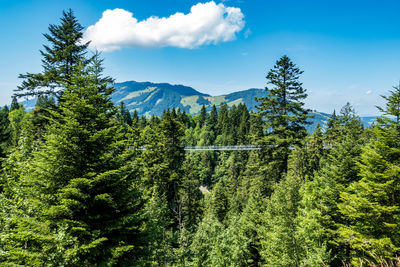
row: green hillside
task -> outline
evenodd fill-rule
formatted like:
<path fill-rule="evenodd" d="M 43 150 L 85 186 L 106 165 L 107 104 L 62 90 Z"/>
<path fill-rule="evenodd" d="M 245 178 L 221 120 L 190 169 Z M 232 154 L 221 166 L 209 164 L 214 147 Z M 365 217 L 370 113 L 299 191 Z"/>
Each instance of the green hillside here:
<path fill-rule="evenodd" d="M 180 85 L 174 85 L 167 83 L 159 83 L 145 82 L 128 81 L 120 83 L 116 83 L 114 92 L 111 96 L 112 101 L 117 105 L 124 102 L 129 111 L 137 110 L 138 114 L 148 116 L 155 115 L 160 116 L 164 110 L 175 108 L 180 108 L 186 112 L 192 114 L 198 114 L 203 104 L 209 112 L 214 104 L 218 106 L 225 102 L 229 107 L 243 103 L 247 106 L 249 110 L 255 110 L 257 103 L 256 98 L 266 96 L 267 92 L 263 89 L 259 89 L 253 88 L 224 95 L 212 96 L 200 92 L 191 87 Z M 318 123 L 323 127 L 325 127 L 330 115 L 325 113 L 319 112 L 315 110 L 311 113 L 315 116 L 309 121 L 313 122 L 307 126 L 307 131 L 312 132 Z M 22 102 L 26 110 L 33 110 L 36 100 L 33 99 Z M 374 120 L 374 116 L 362 118 L 364 126 L 370 126 Z"/>

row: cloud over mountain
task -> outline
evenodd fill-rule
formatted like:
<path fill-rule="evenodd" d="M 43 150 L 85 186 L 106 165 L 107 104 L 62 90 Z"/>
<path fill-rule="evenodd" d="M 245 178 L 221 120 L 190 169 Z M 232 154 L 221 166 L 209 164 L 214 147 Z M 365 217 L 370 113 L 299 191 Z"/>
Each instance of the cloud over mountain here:
<path fill-rule="evenodd" d="M 190 13 L 184 14 L 179 12 L 167 17 L 160 17 L 153 16 L 139 22 L 131 12 L 121 9 L 108 10 L 104 11 L 100 20 L 93 25 L 88 27 L 84 34 L 84 41 L 91 41 L 90 47 L 102 51 L 110 51 L 128 47 L 151 48 L 165 47 L 167 46 L 183 48 L 194 48 L 204 45 L 230 41 L 235 39 L 237 33 L 243 29 L 245 23 L 243 14 L 239 8 L 233 7 L 228 7 L 223 4 L 217 4 L 213 1 L 205 3 L 199 3 L 191 7 Z"/>

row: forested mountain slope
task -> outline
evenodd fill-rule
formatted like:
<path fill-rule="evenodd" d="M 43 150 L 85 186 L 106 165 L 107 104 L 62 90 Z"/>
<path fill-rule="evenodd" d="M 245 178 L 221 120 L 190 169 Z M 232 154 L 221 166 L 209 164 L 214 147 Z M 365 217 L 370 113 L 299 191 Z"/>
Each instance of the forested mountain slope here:
<path fill-rule="evenodd" d="M 152 115 L 160 116 L 165 109 L 179 108 L 192 115 L 199 114 L 203 104 L 209 113 L 213 105 L 219 106 L 220 104 L 225 103 L 230 107 L 241 103 L 246 105 L 249 110 L 255 110 L 257 103 L 256 98 L 265 97 L 268 93 L 263 89 L 253 88 L 224 95 L 214 96 L 202 93 L 191 87 L 182 85 L 174 85 L 167 83 L 159 83 L 145 82 L 128 81 L 114 84 L 115 90 L 111 97 L 112 101 L 117 105 L 124 101 L 126 107 L 130 112 L 137 111 L 139 116 L 144 115 L 148 117 Z M 315 117 L 309 119 L 312 123 L 306 127 L 308 131 L 312 132 L 318 123 L 325 129 L 330 114 L 325 113 L 314 110 L 310 113 Z M 37 100 L 34 99 L 22 102 L 27 110 L 32 110 Z M 373 121 L 375 117 L 362 117 L 362 122 L 365 127 L 369 127 Z"/>

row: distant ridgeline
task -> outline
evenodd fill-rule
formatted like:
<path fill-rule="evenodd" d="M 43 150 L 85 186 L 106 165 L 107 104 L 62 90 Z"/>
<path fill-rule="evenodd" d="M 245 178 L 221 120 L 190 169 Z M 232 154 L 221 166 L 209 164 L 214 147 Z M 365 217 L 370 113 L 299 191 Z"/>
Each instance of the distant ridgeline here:
<path fill-rule="evenodd" d="M 201 93 L 191 87 L 180 85 L 174 85 L 167 83 L 158 83 L 144 82 L 128 81 L 114 84 L 115 90 L 111 97 L 113 102 L 117 105 L 123 101 L 128 109 L 132 112 L 136 109 L 139 115 L 151 116 L 152 115 L 161 115 L 164 110 L 174 108 L 180 108 L 186 112 L 192 114 L 199 114 L 202 105 L 205 105 L 208 112 L 215 103 L 217 107 L 224 102 L 230 107 L 243 102 L 249 110 L 254 110 L 257 104 L 256 97 L 264 97 L 268 93 L 263 89 L 250 89 L 219 96 L 212 96 Z M 306 127 L 309 132 L 312 132 L 318 122 L 324 128 L 331 114 L 313 111 L 314 117 L 311 124 Z M 32 99 L 21 102 L 27 110 L 33 109 L 37 99 Z M 375 117 L 362 117 L 362 121 L 365 127 L 370 126 Z"/>

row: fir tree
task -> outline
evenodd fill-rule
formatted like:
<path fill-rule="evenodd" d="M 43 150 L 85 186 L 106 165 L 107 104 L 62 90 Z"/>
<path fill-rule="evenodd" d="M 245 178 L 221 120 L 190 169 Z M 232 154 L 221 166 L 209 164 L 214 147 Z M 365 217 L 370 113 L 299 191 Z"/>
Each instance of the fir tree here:
<path fill-rule="evenodd" d="M 205 106 L 206 105 L 202 105 L 202 106 L 199 116 L 199 122 L 198 120 L 200 128 L 204 126 L 207 119 L 207 112 Z"/>
<path fill-rule="evenodd" d="M 207 127 L 209 131 L 213 132 L 213 133 L 215 137 L 217 133 L 216 132 L 218 120 L 218 113 L 217 109 L 215 105 L 213 105 L 211 111 L 210 110 L 210 115 L 208 117 L 207 123 Z"/>
<path fill-rule="evenodd" d="M 18 105 L 18 108 L 14 108 L 13 110 L 10 109 L 9 115 L 8 117 L 10 122 L 11 138 L 11 147 L 17 147 L 23 128 L 23 124 L 24 126 L 27 116 L 27 114 L 22 105 Z"/>
<path fill-rule="evenodd" d="M 222 104 L 221 103 L 220 108 L 218 114 L 217 133 L 218 135 L 222 135 L 225 134 L 225 136 L 228 129 L 229 129 L 228 120 L 228 107 L 226 103 Z"/>
<path fill-rule="evenodd" d="M 259 230 L 262 248 L 260 254 L 267 265 L 280 266 L 299 266 L 302 254 L 301 247 L 297 233 L 297 218 L 301 197 L 299 190 L 302 184 L 301 179 L 290 172 L 277 186 L 275 190 L 272 194 L 263 217 L 263 223 Z"/>
<path fill-rule="evenodd" d="M 167 199 L 169 210 L 169 218 L 173 223 L 172 227 L 176 229 L 178 225 L 179 209 L 178 211 L 179 191 L 181 186 L 182 170 L 182 165 L 184 160 L 183 133 L 183 125 L 172 117 L 171 113 L 168 111 L 164 113 L 164 116 L 158 125 L 158 120 L 154 119 L 154 127 L 146 127 L 142 134 L 146 150 L 142 152 L 141 162 L 143 173 L 142 181 L 149 192 L 156 191 L 158 195 Z"/>
<path fill-rule="evenodd" d="M 115 123 L 114 116 L 115 112 L 109 96 L 113 89 L 106 84 L 98 84 L 98 74 L 74 73 L 62 97 L 59 113 L 54 113 L 55 118 L 44 138 L 45 142 L 34 155 L 28 170 L 21 178 L 27 185 L 24 205 L 28 207 L 27 213 L 30 217 L 15 216 L 13 230 L 5 239 L 3 258 L 6 262 L 27 265 L 64 265 L 71 266 L 94 265 L 131 265 L 137 263 L 142 256 L 144 241 L 141 236 L 141 227 L 143 218 L 140 192 L 136 185 L 137 169 L 129 163 L 131 154 L 122 138 L 121 129 Z"/>
<path fill-rule="evenodd" d="M 72 9 L 63 12 L 60 25 L 51 24 L 48 29 L 50 32 L 43 35 L 49 43 L 49 45 L 44 45 L 44 50 L 40 51 L 43 58 L 42 61 L 43 73 L 30 73 L 22 74 L 18 77 L 24 80 L 16 91 L 15 96 L 21 97 L 26 96 L 49 95 L 47 94 L 58 95 L 65 89 L 65 86 L 71 84 L 71 78 L 73 74 L 81 65 L 85 66 L 90 61 L 86 59 L 86 51 L 89 43 L 82 43 L 83 28 L 74 15 Z"/>
<path fill-rule="evenodd" d="M 118 109 L 117 117 L 124 126 L 127 127 L 131 125 L 132 125 L 132 118 L 130 113 L 129 110 L 126 109 L 125 105 L 126 104 L 122 101 L 119 106 L 119 111 Z"/>
<path fill-rule="evenodd" d="M 8 117 L 9 115 L 9 110 L 7 106 L 4 106 L 4 107 L 0 109 L 0 159 L 5 157 L 7 153 L 8 147 L 10 146 L 11 140 L 11 135 L 10 122 Z"/>
<path fill-rule="evenodd" d="M 222 243 L 222 234 L 225 228 L 223 224 L 216 218 L 214 214 L 210 212 L 206 212 L 193 238 L 193 241 L 191 245 L 191 250 L 193 254 L 192 261 L 194 266 L 215 266 L 212 261 L 213 257 L 215 259 L 214 253 L 216 252 L 216 248 L 221 241 Z"/>
<path fill-rule="evenodd" d="M 281 174 L 287 172 L 287 166 L 290 146 L 301 143 L 301 141 L 307 134 L 305 126 L 310 115 L 308 115 L 309 110 L 305 109 L 303 100 L 307 97 L 306 91 L 299 80 L 299 76 L 303 73 L 287 56 L 283 56 L 276 63 L 273 69 L 271 69 L 266 77 L 271 86 L 265 87 L 268 92 L 268 97 L 264 97 L 257 99 L 260 103 L 257 107 L 265 122 L 266 137 L 260 142 L 264 145 L 265 154 L 269 161 L 274 165 L 272 169 L 278 170 L 275 179 L 279 179 Z"/>
<path fill-rule="evenodd" d="M 359 180 L 358 168 L 357 163 L 360 159 L 361 149 L 365 142 L 363 135 L 362 126 L 358 117 L 352 112 L 343 112 L 348 119 L 337 118 L 337 122 L 343 121 L 343 124 L 336 123 L 331 129 L 344 134 L 341 137 L 337 136 L 333 147 L 329 149 L 328 154 L 320 158 L 320 167 L 314 170 L 314 175 L 310 176 L 308 180 L 301 190 L 303 198 L 299 218 L 299 231 L 305 251 L 304 261 L 313 264 L 324 262 L 325 264 L 340 265 L 344 262 L 348 262 L 348 244 L 339 236 L 339 228 L 348 222 L 341 214 L 338 206 L 341 202 L 340 195 L 352 182 Z M 306 169 L 313 169 L 312 165 Z M 347 111 L 353 110 L 346 107 Z"/>
<path fill-rule="evenodd" d="M 399 130 L 400 102 L 400 87 L 394 87 L 389 96 L 383 98 L 387 101 L 385 107 L 380 109 L 384 114 L 383 118 L 378 118 L 376 125 L 372 131 L 373 136 L 369 145 L 364 147 L 359 165 L 361 179 L 353 183 L 340 195 L 343 203 L 339 204 L 340 211 L 349 222 L 340 229 L 341 236 L 352 248 L 353 265 L 363 261 L 382 264 L 385 259 L 389 261 L 399 253 L 400 249 L 400 178 L 400 148 L 399 144 L 400 136 Z M 395 117 L 393 119 L 387 116 Z"/>
<path fill-rule="evenodd" d="M 18 97 L 14 96 L 13 95 L 12 100 L 10 107 L 10 111 L 13 111 L 19 109 L 21 106 L 18 102 L 17 98 Z"/>

